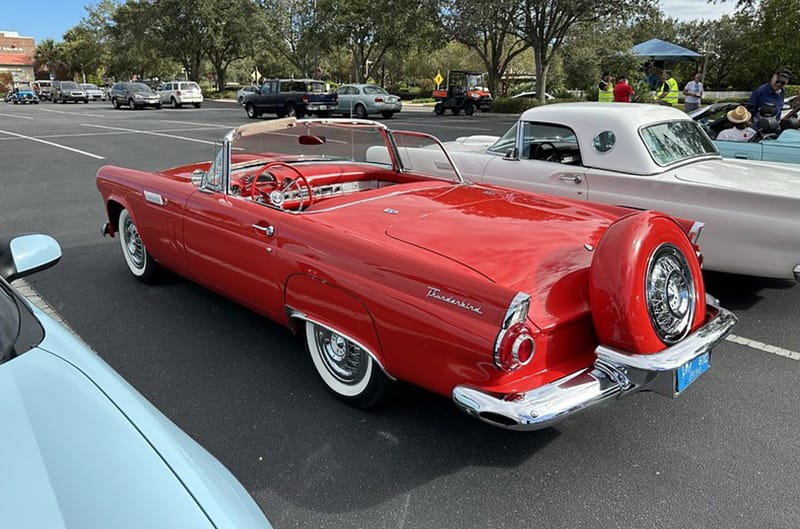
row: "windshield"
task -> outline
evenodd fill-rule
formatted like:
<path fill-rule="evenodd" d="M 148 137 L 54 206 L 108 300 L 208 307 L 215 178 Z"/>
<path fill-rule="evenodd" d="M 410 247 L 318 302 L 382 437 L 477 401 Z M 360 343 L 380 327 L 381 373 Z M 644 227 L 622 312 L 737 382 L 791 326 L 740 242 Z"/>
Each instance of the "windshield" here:
<path fill-rule="evenodd" d="M 696 122 L 684 120 L 661 123 L 642 128 L 640 134 L 648 151 L 658 165 L 663 166 L 700 156 L 719 153 L 708 136 Z"/>
<path fill-rule="evenodd" d="M 134 92 L 151 92 L 151 91 L 150 87 L 142 83 L 133 83 L 129 85 L 128 86 L 129 91 Z"/>
<path fill-rule="evenodd" d="M 409 132 L 397 132 L 393 134 L 380 124 L 372 122 L 349 120 L 298 120 L 288 118 L 246 125 L 232 131 L 227 137 L 230 142 L 230 169 L 232 173 L 263 165 L 267 162 L 280 161 L 291 164 L 316 162 L 335 163 L 340 162 L 366 164 L 387 169 L 394 169 L 393 158 L 398 159 L 398 170 L 451 181 L 459 181 L 460 177 L 438 140 L 426 134 Z M 225 142 L 218 147 L 209 175 L 209 184 L 223 184 L 225 168 L 228 163 Z"/>
<path fill-rule="evenodd" d="M 61 88 L 64 89 L 77 89 L 81 88 L 76 84 L 78 83 L 63 81 L 61 83 Z"/>
<path fill-rule="evenodd" d="M 84 84 L 80 85 L 86 89 L 99 90 L 98 86 L 90 83 L 86 83 Z"/>
<path fill-rule="evenodd" d="M 512 127 L 508 129 L 504 135 L 496 142 L 487 149 L 491 153 L 498 154 L 504 156 L 508 154 L 516 145 L 517 123 L 515 123 Z"/>

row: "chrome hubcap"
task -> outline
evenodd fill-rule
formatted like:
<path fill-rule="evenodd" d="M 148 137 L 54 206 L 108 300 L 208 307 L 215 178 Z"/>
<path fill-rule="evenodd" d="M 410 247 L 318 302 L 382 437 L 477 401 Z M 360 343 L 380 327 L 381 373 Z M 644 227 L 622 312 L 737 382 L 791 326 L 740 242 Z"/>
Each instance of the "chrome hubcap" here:
<path fill-rule="evenodd" d="M 367 365 L 365 351 L 339 334 L 317 325 L 315 336 L 317 348 L 328 371 L 336 378 L 345 384 L 353 384 L 362 379 Z"/>
<path fill-rule="evenodd" d="M 125 243 L 129 257 L 134 265 L 138 268 L 143 267 L 145 260 L 144 248 L 135 225 L 131 219 L 126 219 L 123 232 L 125 239 Z"/>

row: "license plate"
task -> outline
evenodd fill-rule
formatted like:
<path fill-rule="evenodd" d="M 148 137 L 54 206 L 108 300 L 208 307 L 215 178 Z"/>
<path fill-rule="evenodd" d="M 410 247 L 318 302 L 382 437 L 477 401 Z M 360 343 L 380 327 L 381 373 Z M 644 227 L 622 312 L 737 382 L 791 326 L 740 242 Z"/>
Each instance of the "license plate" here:
<path fill-rule="evenodd" d="M 708 370 L 710 363 L 710 355 L 708 352 L 697 357 L 678 368 L 677 373 L 677 377 L 676 388 L 678 393 L 682 392 L 683 390 Z"/>

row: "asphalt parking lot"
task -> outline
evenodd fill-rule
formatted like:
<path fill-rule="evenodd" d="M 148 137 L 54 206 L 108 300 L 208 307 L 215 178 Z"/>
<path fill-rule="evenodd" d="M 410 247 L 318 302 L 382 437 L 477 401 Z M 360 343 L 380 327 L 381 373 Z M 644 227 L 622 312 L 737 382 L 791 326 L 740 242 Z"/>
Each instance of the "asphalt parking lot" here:
<path fill-rule="evenodd" d="M 327 394 L 300 342 L 290 332 L 192 283 L 171 276 L 155 287 L 134 281 L 123 263 L 117 239 L 103 239 L 99 231 L 106 217 L 93 178 L 105 163 L 151 171 L 211 158 L 215 142 L 229 129 L 247 121 L 243 109 L 232 103 L 206 102 L 201 109 L 113 110 L 109 103 L 0 105 L 0 209 L 4 236 L 26 232 L 50 233 L 61 242 L 64 257 L 55 267 L 26 279 L 92 348 L 171 419 L 215 455 L 242 481 L 276 528 L 573 528 L 577 527 L 642 528 L 800 528 L 800 443 L 800 391 L 800 287 L 795 282 L 706 273 L 707 289 L 740 317 L 733 337 L 715 350 L 710 371 L 674 402 L 652 394 L 636 395 L 538 432 L 514 433 L 487 426 L 459 412 L 449 400 L 409 387 L 401 387 L 388 405 L 370 412 L 351 409 Z M 435 117 L 430 109 L 410 108 L 386 122 L 392 127 L 430 132 L 445 140 L 468 134 L 502 134 L 516 118 L 486 114 Z"/>

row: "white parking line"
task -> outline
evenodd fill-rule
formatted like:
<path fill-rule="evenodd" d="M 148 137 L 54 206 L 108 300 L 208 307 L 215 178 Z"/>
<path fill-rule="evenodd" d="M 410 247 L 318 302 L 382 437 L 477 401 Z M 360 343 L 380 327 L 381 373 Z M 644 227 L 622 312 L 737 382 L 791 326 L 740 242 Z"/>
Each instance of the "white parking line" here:
<path fill-rule="evenodd" d="M 84 117 L 96 117 L 101 118 L 106 117 L 103 115 L 79 112 L 74 112 L 62 111 L 51 109 L 41 109 L 42 111 L 47 112 L 70 115 L 78 115 Z"/>
<path fill-rule="evenodd" d="M 0 130 L 0 134 L 4 134 L 28 140 L 41 143 L 73 152 L 101 160 L 106 158 L 101 156 L 77 149 L 63 145 L 32 137 L 19 134 L 7 131 Z"/>
<path fill-rule="evenodd" d="M 216 142 L 168 134 L 118 127 L 114 127 L 92 124 L 81 124 L 82 126 L 99 128 L 103 129 L 120 131 L 137 134 L 157 136 L 204 144 L 211 145 L 215 145 Z"/>
<path fill-rule="evenodd" d="M 749 347 L 757 350 L 800 361 L 800 352 L 797 352 L 767 344 L 735 335 L 728 335 L 727 340 L 728 341 Z"/>
<path fill-rule="evenodd" d="M 235 127 L 228 125 L 219 125 L 207 123 L 194 122 L 190 121 L 168 120 L 159 120 L 160 122 L 167 123 L 173 123 L 185 125 L 196 125 L 204 127 L 218 128 L 223 129 L 230 129 Z"/>
<path fill-rule="evenodd" d="M 36 119 L 31 117 L 25 116 L 21 116 L 9 114 L 6 114 L 0 113 L 0 116 L 15 118 L 22 119 L 33 120 Z"/>

